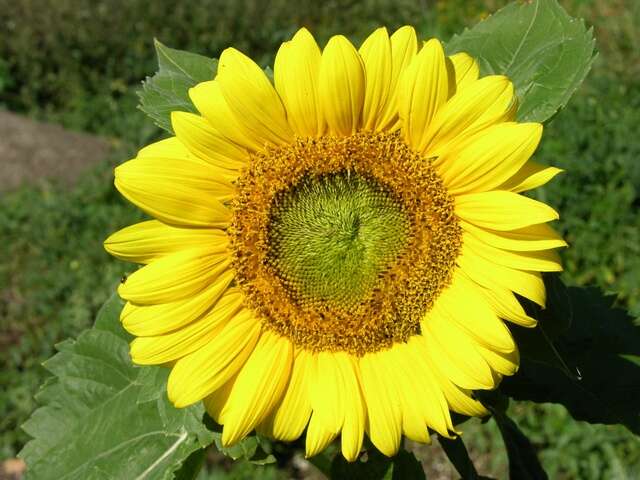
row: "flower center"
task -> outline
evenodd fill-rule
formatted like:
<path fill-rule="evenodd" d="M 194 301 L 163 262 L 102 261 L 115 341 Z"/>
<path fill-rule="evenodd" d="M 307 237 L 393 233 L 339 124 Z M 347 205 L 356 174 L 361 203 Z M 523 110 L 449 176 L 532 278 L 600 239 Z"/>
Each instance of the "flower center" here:
<path fill-rule="evenodd" d="M 314 178 L 306 177 L 300 182 L 277 196 L 272 206 L 269 224 L 267 261 L 275 270 L 297 303 L 305 307 L 327 305 L 339 308 L 348 308 L 363 300 L 372 291 L 380 276 L 393 262 L 406 244 L 411 225 L 410 219 L 397 199 L 393 198 L 391 192 L 374 180 L 346 172 L 338 172 Z"/>
<path fill-rule="evenodd" d="M 420 332 L 420 323 L 442 289 L 448 285 L 461 247 L 461 231 L 454 213 L 453 203 L 430 161 L 410 149 L 397 134 L 360 132 L 349 137 L 326 136 L 314 139 L 299 139 L 291 145 L 273 148 L 252 156 L 249 166 L 237 181 L 238 196 L 232 201 L 233 218 L 229 230 L 237 282 L 245 293 L 248 305 L 261 317 L 264 326 L 290 339 L 297 347 L 317 351 L 344 351 L 357 355 L 380 350 Z"/>

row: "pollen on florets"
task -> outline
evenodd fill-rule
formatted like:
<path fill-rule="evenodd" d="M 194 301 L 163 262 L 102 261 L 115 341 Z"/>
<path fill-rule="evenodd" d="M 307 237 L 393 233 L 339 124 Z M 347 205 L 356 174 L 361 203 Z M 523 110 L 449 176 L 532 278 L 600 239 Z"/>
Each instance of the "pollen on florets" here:
<path fill-rule="evenodd" d="M 313 139 L 299 139 L 291 145 L 266 150 L 252 157 L 249 167 L 238 180 L 238 196 L 232 201 L 233 219 L 229 230 L 238 282 L 245 292 L 249 306 L 259 313 L 265 326 L 291 339 L 294 344 L 315 351 L 345 351 L 358 355 L 388 347 L 395 342 L 402 342 L 420 331 L 420 322 L 442 289 L 448 285 L 461 245 L 461 232 L 454 214 L 453 203 L 430 161 L 411 150 L 397 134 L 361 132 L 348 137 L 325 136 Z"/>

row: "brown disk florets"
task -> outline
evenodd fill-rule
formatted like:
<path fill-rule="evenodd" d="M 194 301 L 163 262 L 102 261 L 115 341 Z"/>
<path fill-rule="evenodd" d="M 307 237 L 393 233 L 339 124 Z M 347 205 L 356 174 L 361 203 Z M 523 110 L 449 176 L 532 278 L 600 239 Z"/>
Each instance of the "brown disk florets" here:
<path fill-rule="evenodd" d="M 233 219 L 229 230 L 238 283 L 244 289 L 249 306 L 260 315 L 265 326 L 288 338 L 297 346 L 315 351 L 344 351 L 357 355 L 376 351 L 404 341 L 420 331 L 420 322 L 443 288 L 449 284 L 461 244 L 461 230 L 454 214 L 453 202 L 431 163 L 409 148 L 398 134 L 361 132 L 348 137 L 325 136 L 313 139 L 299 139 L 287 146 L 268 149 L 253 156 L 247 169 L 238 180 L 238 196 L 232 201 Z"/>

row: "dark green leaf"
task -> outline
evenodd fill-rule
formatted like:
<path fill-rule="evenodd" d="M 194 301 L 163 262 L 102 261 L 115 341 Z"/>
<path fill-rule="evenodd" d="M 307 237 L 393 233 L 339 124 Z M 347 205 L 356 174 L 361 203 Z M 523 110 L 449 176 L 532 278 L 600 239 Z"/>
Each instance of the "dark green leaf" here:
<path fill-rule="evenodd" d="M 155 44 L 158 60 L 159 70 L 153 77 L 147 78 L 138 94 L 140 99 L 140 108 L 155 121 L 157 125 L 171 133 L 170 112 L 177 111 L 197 112 L 188 95 L 188 90 L 198 83 L 213 79 L 217 68 L 217 60 L 209 58 L 196 54 L 169 48 L 156 40 Z"/>
<path fill-rule="evenodd" d="M 543 276 L 547 298 L 545 309 L 540 309 L 540 307 L 530 302 L 531 307 L 535 308 L 534 318 L 545 324 L 545 330 L 546 334 L 550 340 L 554 340 L 570 328 L 573 316 L 573 310 L 569 296 L 568 289 L 560 279 L 559 274 L 544 274 Z"/>
<path fill-rule="evenodd" d="M 203 409 L 201 405 L 178 410 L 170 405 L 165 394 L 138 404 L 141 392 L 155 390 L 164 392 L 165 386 L 162 375 L 141 374 L 146 370 L 160 370 L 160 366 L 139 368 L 132 365 L 129 358 L 127 341 L 117 327 L 121 303 L 117 297 L 113 297 L 100 312 L 95 328 L 83 332 L 74 342 L 63 342 L 59 353 L 43 364 L 54 376 L 36 396 L 41 406 L 23 427 L 34 439 L 27 444 L 20 455 L 28 464 L 28 478 L 47 479 L 92 479 L 123 478 L 168 479 L 188 456 L 213 441 L 213 434 L 202 423 Z"/>
<path fill-rule="evenodd" d="M 563 107 L 584 79 L 594 60 L 594 41 L 591 29 L 587 30 L 583 21 L 570 17 L 556 0 L 535 0 L 530 2 L 513 2 L 470 29 L 453 37 L 447 46 L 448 54 L 464 51 L 478 59 L 482 74 L 505 74 L 514 82 L 520 102 L 518 119 L 522 121 L 546 121 Z"/>
<path fill-rule="evenodd" d="M 521 356 L 529 360 L 543 363 L 563 370 L 565 374 L 575 377 L 575 373 L 571 371 L 553 343 L 556 339 L 570 327 L 573 314 L 571 304 L 566 287 L 556 274 L 544 275 L 545 286 L 547 293 L 547 301 L 546 308 L 542 309 L 534 303 L 523 298 L 521 300 L 528 314 L 539 321 L 536 328 L 525 328 L 510 324 L 510 328 L 519 347 Z"/>
<path fill-rule="evenodd" d="M 594 423 L 614 424 L 621 423 L 640 435 L 640 329 L 626 312 L 613 306 L 614 298 L 604 295 L 595 288 L 573 288 L 567 290 L 573 316 L 570 328 L 555 340 L 554 346 L 573 375 L 567 375 L 563 368 L 533 360 L 523 355 L 519 372 L 515 376 L 505 378 L 499 390 L 515 399 L 559 403 L 565 406 L 574 418 Z"/>
<path fill-rule="evenodd" d="M 330 476 L 332 480 L 423 480 L 426 479 L 423 467 L 414 454 L 401 449 L 396 456 L 392 458 L 386 457 L 376 450 L 372 449 L 353 463 L 348 463 L 340 453 L 336 454 L 331 465 Z"/>
<path fill-rule="evenodd" d="M 474 465 L 469 456 L 463 441 L 460 437 L 449 439 L 438 434 L 438 438 L 441 445 L 448 458 L 460 475 L 463 480 L 477 480 L 479 477 Z"/>

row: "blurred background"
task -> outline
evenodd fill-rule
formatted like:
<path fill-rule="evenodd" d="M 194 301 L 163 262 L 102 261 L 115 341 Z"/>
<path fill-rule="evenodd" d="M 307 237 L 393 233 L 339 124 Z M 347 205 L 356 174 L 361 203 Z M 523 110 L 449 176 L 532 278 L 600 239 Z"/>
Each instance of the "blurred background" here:
<path fill-rule="evenodd" d="M 165 0 L 0 0 L 0 352 L 0 478 L 20 478 L 22 464 L 14 458 L 28 438 L 19 428 L 35 407 L 33 396 L 47 376 L 40 364 L 54 353 L 56 343 L 89 327 L 98 308 L 113 291 L 121 276 L 135 267 L 108 257 L 101 244 L 109 233 L 143 218 L 140 212 L 122 200 L 112 185 L 112 167 L 130 158 L 141 146 L 165 135 L 136 108 L 141 80 L 156 71 L 153 37 L 169 46 L 216 57 L 227 45 L 239 48 L 264 66 L 271 65 L 278 46 L 304 24 L 324 43 L 334 33 L 344 33 L 358 43 L 377 26 L 386 25 L 390 30 L 412 23 L 423 37 L 437 36 L 446 41 L 452 33 L 472 25 L 508 2 L 504 0 L 326 0 L 207 0 L 178 2 Z M 620 295 L 619 303 L 640 315 L 640 28 L 640 0 L 559 0 L 572 16 L 583 17 L 595 30 L 599 55 L 590 75 L 564 111 L 548 124 L 536 160 L 567 170 L 537 195 L 562 213 L 559 227 L 572 247 L 563 252 L 566 281 L 571 284 L 593 284 Z M 622 427 L 595 426 L 573 421 L 561 406 L 520 404 L 510 406 L 510 412 L 534 443 L 552 479 L 640 479 L 640 444 Z M 314 477 L 313 469 L 290 451 L 278 465 L 264 467 L 212 459 L 203 479 L 269 479 Z M 506 455 L 495 424 L 471 421 L 464 424 L 464 439 L 481 473 L 502 479 L 506 474 Z M 429 478 L 454 478 L 439 448 L 410 446 L 424 463 Z"/>

